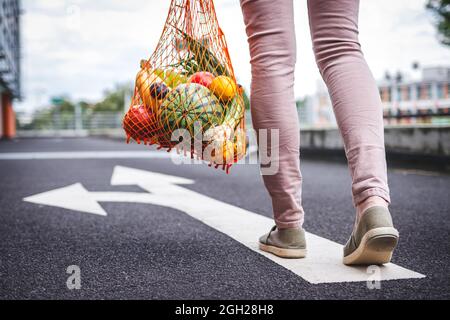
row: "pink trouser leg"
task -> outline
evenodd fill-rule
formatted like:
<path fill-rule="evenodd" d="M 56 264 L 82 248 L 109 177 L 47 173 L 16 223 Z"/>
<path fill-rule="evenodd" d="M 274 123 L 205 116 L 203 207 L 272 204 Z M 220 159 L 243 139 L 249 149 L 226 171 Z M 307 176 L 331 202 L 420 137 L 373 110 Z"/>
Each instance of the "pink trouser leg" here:
<path fill-rule="evenodd" d="M 331 96 L 336 117 L 344 141 L 346 153 L 352 178 L 352 190 L 355 207 L 372 196 L 381 197 L 389 203 L 390 199 L 387 174 L 384 138 L 384 128 L 381 98 L 375 81 L 362 53 L 358 38 L 358 28 L 359 0 L 308 0 L 312 40 L 318 66 Z"/>
<path fill-rule="evenodd" d="M 252 118 L 254 127 L 257 131 L 261 129 L 279 130 L 279 143 L 268 143 L 268 154 L 272 153 L 272 166 L 279 166 L 278 172 L 273 175 L 263 175 L 265 184 L 272 198 L 275 220 L 279 229 L 298 227 L 303 224 L 304 213 L 301 203 L 301 195 L 302 177 L 300 171 L 300 143 L 298 115 L 296 108 L 294 89 L 294 75 L 296 60 L 296 43 L 292 0 L 241 0 L 241 6 L 243 11 L 250 48 L 253 81 L 251 91 Z M 279 157 L 274 156 L 275 152 L 270 151 L 279 147 Z"/>
<path fill-rule="evenodd" d="M 358 40 L 358 27 L 357 23 L 359 4 L 358 0 L 310 0 L 308 4 L 309 8 L 313 42 L 319 68 L 329 89 L 340 130 L 343 136 L 353 182 L 353 195 L 355 206 L 372 196 L 379 196 L 390 202 L 387 179 L 381 102 L 376 84 L 364 59 Z M 293 10 L 293 0 L 241 0 L 252 60 L 252 115 L 255 129 L 279 129 L 279 143 L 267 146 L 272 155 L 275 148 L 279 148 L 279 156 L 272 159 L 279 167 L 277 174 L 264 176 L 265 184 L 272 198 L 275 218 L 278 227 L 282 229 L 301 226 L 304 219 L 304 213 L 301 203 L 302 177 L 300 171 L 299 150 L 300 146 L 299 127 L 294 95 L 294 73 L 296 61 L 296 46 Z"/>

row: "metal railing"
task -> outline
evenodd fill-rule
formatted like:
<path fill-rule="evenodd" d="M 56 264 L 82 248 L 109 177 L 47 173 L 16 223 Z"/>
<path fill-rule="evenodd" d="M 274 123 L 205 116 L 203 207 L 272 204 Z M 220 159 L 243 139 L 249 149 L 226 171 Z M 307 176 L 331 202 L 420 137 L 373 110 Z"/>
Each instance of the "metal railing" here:
<path fill-rule="evenodd" d="M 57 136 L 87 136 L 91 134 L 96 134 L 104 130 L 115 130 L 120 133 L 122 129 L 123 113 L 119 112 L 97 112 L 93 113 L 89 112 L 64 112 L 58 113 L 46 112 L 43 112 L 29 120 L 23 117 L 19 117 L 18 126 L 18 137 L 39 137 L 46 136 L 50 137 Z"/>

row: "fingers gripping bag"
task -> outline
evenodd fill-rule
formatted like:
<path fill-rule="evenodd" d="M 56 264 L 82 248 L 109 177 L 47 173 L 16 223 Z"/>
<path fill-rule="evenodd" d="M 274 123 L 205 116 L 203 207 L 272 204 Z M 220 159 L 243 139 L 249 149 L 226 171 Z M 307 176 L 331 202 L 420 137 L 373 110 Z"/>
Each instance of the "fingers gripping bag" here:
<path fill-rule="evenodd" d="M 129 143 L 133 138 L 138 144 L 154 145 L 169 152 L 175 149 L 197 159 L 201 159 L 217 168 L 222 168 L 228 172 L 231 166 L 246 156 L 245 111 L 244 90 L 237 84 L 225 37 L 218 23 L 213 0 L 172 0 L 163 32 L 156 49 L 149 59 L 140 61 L 140 69 L 137 75 L 134 94 L 130 108 L 124 118 L 123 125 Z"/>

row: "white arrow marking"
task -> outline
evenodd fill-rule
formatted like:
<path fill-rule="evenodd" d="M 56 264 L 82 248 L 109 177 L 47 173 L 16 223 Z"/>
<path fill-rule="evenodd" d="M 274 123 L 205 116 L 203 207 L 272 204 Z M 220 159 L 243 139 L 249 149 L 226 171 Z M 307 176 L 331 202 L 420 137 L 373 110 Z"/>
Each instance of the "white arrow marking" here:
<path fill-rule="evenodd" d="M 97 215 L 106 216 L 107 214 L 99 204 L 92 193 L 88 192 L 81 184 L 74 184 L 74 185 L 32 196 L 24 199 L 24 201 L 37 204 L 63 208 L 75 211 L 80 211 Z"/>
<path fill-rule="evenodd" d="M 153 204 L 155 201 L 154 196 L 148 193 L 103 192 L 89 192 L 79 183 L 73 185 L 25 198 L 24 201 L 37 204 L 62 208 L 74 211 L 83 212 L 103 216 L 107 216 L 107 214 L 98 202 L 134 203 Z"/>
<path fill-rule="evenodd" d="M 367 273 L 367 268 L 361 267 L 347 267 L 342 264 L 342 245 L 312 234 L 307 234 L 309 256 L 305 259 L 297 260 L 285 260 L 263 252 L 258 249 L 258 238 L 273 226 L 273 220 L 266 217 L 211 198 L 174 184 L 194 184 L 193 180 L 119 166 L 115 168 L 111 181 L 112 185 L 136 185 L 151 193 L 136 193 L 88 192 L 79 184 L 28 198 L 25 201 L 53 206 L 95 214 L 107 215 L 99 205 L 95 206 L 94 202 L 129 202 L 146 203 L 168 207 L 181 211 L 211 227 L 225 234 L 254 251 L 289 270 L 311 283 L 366 282 L 375 279 L 373 275 Z M 416 278 L 422 278 L 426 276 L 393 264 L 380 267 L 378 280 L 390 280 Z"/>
<path fill-rule="evenodd" d="M 0 161 L 23 160 L 58 160 L 103 159 L 162 159 L 179 158 L 183 158 L 183 156 L 178 154 L 174 151 L 169 153 L 161 151 L 97 151 L 93 152 L 87 151 L 79 151 L 77 152 L 33 152 L 11 153 L 0 153 Z M 258 152 L 258 148 L 254 145 L 249 147 L 248 154 L 254 154 Z"/>
<path fill-rule="evenodd" d="M 34 152 L 12 153 L 0 153 L 0 160 L 51 160 L 96 159 L 167 159 L 174 155 L 169 153 L 158 151 L 99 151 L 91 152 L 79 151 L 77 152 Z"/>

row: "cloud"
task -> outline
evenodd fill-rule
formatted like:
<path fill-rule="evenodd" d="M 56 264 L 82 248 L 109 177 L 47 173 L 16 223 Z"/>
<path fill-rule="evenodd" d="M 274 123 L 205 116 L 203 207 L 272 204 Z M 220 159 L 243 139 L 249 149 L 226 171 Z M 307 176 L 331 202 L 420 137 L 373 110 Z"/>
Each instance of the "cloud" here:
<path fill-rule="evenodd" d="M 71 0 L 23 0 L 22 37 L 23 54 L 22 64 L 24 101 L 17 106 L 21 109 L 30 110 L 46 103 L 51 96 L 67 94 L 73 98 L 93 100 L 100 99 L 105 89 L 114 87 L 116 83 L 132 81 L 139 67 L 140 59 L 149 57 L 157 43 L 163 27 L 170 2 L 169 0 Z M 425 12 L 423 0 L 379 0 L 375 1 L 361 1 L 360 27 L 362 44 L 369 64 L 377 78 L 381 78 L 385 71 L 408 70 L 413 61 L 418 61 L 423 65 L 433 65 L 444 64 L 450 61 L 450 50 L 438 44 L 429 15 Z M 251 80 L 248 47 L 242 15 L 238 0 L 216 0 L 215 3 L 220 24 L 226 35 L 235 69 L 240 82 L 248 88 Z M 311 47 L 306 1 L 294 1 L 298 44 L 298 65 L 296 73 L 296 95 L 300 97 L 315 91 L 317 81 L 320 77 L 315 64 Z"/>

